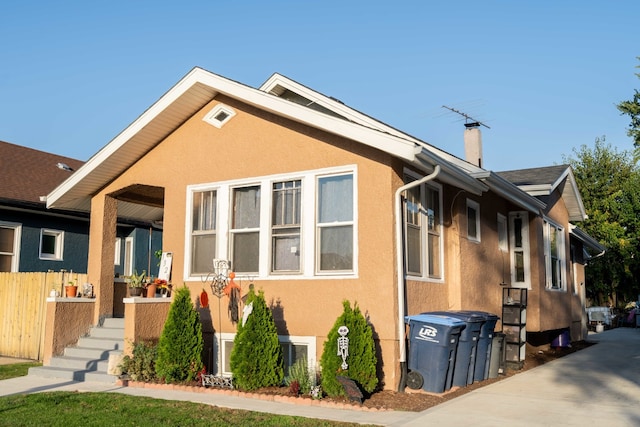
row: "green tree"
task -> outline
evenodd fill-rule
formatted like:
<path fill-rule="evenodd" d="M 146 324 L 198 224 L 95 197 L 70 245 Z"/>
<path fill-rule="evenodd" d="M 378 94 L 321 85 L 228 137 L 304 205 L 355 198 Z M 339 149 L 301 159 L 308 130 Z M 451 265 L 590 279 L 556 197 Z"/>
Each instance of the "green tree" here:
<path fill-rule="evenodd" d="M 574 157 L 565 157 L 565 162 L 571 165 L 588 217 L 580 226 L 584 230 L 603 244 L 608 249 L 604 256 L 589 261 L 586 276 L 587 295 L 601 304 L 609 297 L 621 302 L 637 299 L 638 287 L 635 280 L 640 266 L 637 254 L 640 247 L 638 239 L 640 228 L 640 173 L 630 152 L 626 151 L 619 152 L 602 138 L 596 138 L 595 145 L 591 148 L 585 145 L 573 150 Z"/>
<path fill-rule="evenodd" d="M 640 148 L 640 92 L 635 88 L 633 98 L 630 100 L 620 102 L 617 106 L 618 110 L 624 115 L 628 115 L 630 119 L 629 129 L 627 131 L 628 136 L 632 137 L 634 141 L 634 146 Z M 640 73 L 636 73 L 636 76 L 640 77 Z M 636 68 L 640 68 L 640 66 L 636 66 Z M 640 57 L 638 57 L 639 61 Z"/>
<path fill-rule="evenodd" d="M 263 291 L 261 291 L 256 295 L 252 287 L 250 288 L 246 302 L 246 307 L 251 307 L 251 311 L 246 320 L 240 319 L 230 358 L 230 366 L 234 380 L 234 385 L 241 389 L 251 390 L 263 387 L 280 386 L 284 380 L 283 356 L 273 316 L 266 304 Z"/>
<path fill-rule="evenodd" d="M 192 303 L 189 289 L 185 286 L 176 290 L 174 300 L 171 305 L 158 345 L 156 367 L 157 376 L 168 383 L 189 381 L 194 380 L 203 367 L 202 360 L 202 355 L 204 344 L 202 333 L 202 326 L 199 316 Z"/>
<path fill-rule="evenodd" d="M 377 360 L 372 329 L 355 302 L 352 310 L 349 302 L 345 300 L 343 304 L 343 313 L 339 316 L 327 337 L 321 358 L 322 378 L 322 390 L 330 396 L 345 396 L 345 391 L 336 378 L 339 375 L 351 378 L 366 392 L 370 393 L 374 391 L 378 384 L 377 371 Z M 342 326 L 346 326 L 349 331 L 347 336 L 349 340 L 348 345 L 348 354 L 346 361 L 348 366 L 346 370 L 341 369 L 342 359 L 338 351 L 338 342 L 339 334 L 338 329 Z"/>

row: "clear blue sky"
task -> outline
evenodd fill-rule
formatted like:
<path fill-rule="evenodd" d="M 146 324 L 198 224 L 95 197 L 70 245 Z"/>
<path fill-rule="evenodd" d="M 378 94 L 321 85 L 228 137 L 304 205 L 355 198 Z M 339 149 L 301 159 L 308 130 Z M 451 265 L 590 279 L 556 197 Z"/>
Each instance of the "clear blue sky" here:
<path fill-rule="evenodd" d="M 442 108 L 444 104 L 464 112 L 491 127 L 483 128 L 484 166 L 495 171 L 557 164 L 582 143 L 592 147 L 595 139 L 602 136 L 619 150 L 632 149 L 632 140 L 625 135 L 629 120 L 619 114 L 614 104 L 631 98 L 640 81 L 635 75 L 640 53 L 640 1 L 492 1 L 242 1 L 22 1 L 5 1 L 0 7 L 0 140 L 80 159 L 87 160 L 148 108 L 195 65 L 256 88 L 276 71 L 462 158 L 464 119 Z"/>

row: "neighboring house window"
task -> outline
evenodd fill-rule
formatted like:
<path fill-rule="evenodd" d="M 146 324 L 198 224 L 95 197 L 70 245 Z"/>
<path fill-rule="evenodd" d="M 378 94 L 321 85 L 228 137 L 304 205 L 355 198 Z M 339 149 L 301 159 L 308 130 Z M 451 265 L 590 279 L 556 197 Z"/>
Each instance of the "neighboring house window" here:
<path fill-rule="evenodd" d="M 548 220 L 544 220 L 544 240 L 545 250 L 546 272 L 546 278 L 547 288 L 557 290 L 565 290 L 565 271 L 564 229 Z"/>
<path fill-rule="evenodd" d="M 64 232 L 59 230 L 41 229 L 40 240 L 40 259 L 61 261 L 63 258 L 64 236 Z"/>
<path fill-rule="evenodd" d="M 467 236 L 470 241 L 476 242 L 480 242 L 480 208 L 478 203 L 472 200 L 467 199 L 466 203 L 467 209 Z"/>
<path fill-rule="evenodd" d="M 213 259 L 216 258 L 216 223 L 217 201 L 217 193 L 214 189 L 207 191 L 198 191 L 193 193 L 192 198 L 191 257 L 191 265 L 190 272 L 193 274 L 206 274 L 212 271 L 213 267 Z"/>
<path fill-rule="evenodd" d="M 134 238 L 131 236 L 125 238 L 125 244 L 124 263 L 125 261 L 124 270 L 124 276 L 131 276 L 134 271 L 133 263 L 134 264 L 133 260 L 134 250 Z M 137 272 L 140 273 L 142 272 Z"/>
<path fill-rule="evenodd" d="M 528 230 L 528 213 L 524 212 L 512 212 L 509 214 L 510 228 L 510 237 L 511 273 L 512 286 L 517 287 L 530 287 L 530 256 Z"/>
<path fill-rule="evenodd" d="M 186 225 L 192 231 L 185 237 L 192 240 L 184 260 L 189 279 L 193 279 L 211 273 L 213 258 L 231 259 L 231 269 L 240 276 L 244 275 L 252 279 L 286 276 L 311 278 L 327 274 L 349 276 L 356 274 L 357 247 L 355 166 L 351 166 L 256 178 L 195 185 L 187 189 L 191 224 Z"/>
<path fill-rule="evenodd" d="M 576 257 L 576 246 L 572 243 L 570 246 L 570 262 L 572 275 L 571 280 L 573 288 L 573 292 L 577 295 L 579 293 L 578 282 L 578 263 Z"/>
<path fill-rule="evenodd" d="M 353 199 L 353 176 L 349 174 L 324 177 L 318 178 L 318 191 L 317 202 L 318 208 L 317 219 L 317 252 L 319 259 L 318 272 L 353 271 Z"/>
<path fill-rule="evenodd" d="M 19 254 L 21 230 L 21 224 L 0 221 L 0 272 L 17 272 L 19 264 Z"/>
<path fill-rule="evenodd" d="M 404 211 L 405 221 L 405 246 L 407 275 L 415 277 L 442 280 L 442 236 L 440 187 L 432 183 L 427 183 L 407 190 L 405 196 L 405 207 Z M 412 182 L 416 178 L 406 176 L 405 182 Z"/>
<path fill-rule="evenodd" d="M 272 272 L 278 272 L 283 273 L 300 271 L 300 234 L 301 204 L 301 180 L 285 181 L 273 183 L 272 206 Z"/>
<path fill-rule="evenodd" d="M 259 270 L 259 261 L 260 213 L 261 193 L 260 186 L 251 186 L 233 189 L 232 196 L 232 213 L 231 238 L 232 270 L 241 273 L 257 273 Z"/>
<path fill-rule="evenodd" d="M 504 252 L 508 252 L 508 236 L 507 231 L 508 229 L 507 224 L 507 220 L 505 216 L 501 214 L 497 214 L 497 220 L 498 242 L 498 246 L 500 251 Z"/>
<path fill-rule="evenodd" d="M 289 375 L 289 370 L 299 359 L 306 359 L 308 368 L 312 371 L 316 365 L 315 357 L 316 351 L 316 337 L 310 336 L 291 336 L 279 335 L 278 337 L 283 353 L 285 375 Z M 229 333 L 221 333 L 222 343 L 222 354 L 216 349 L 220 344 L 218 335 L 214 334 L 214 344 L 216 352 L 215 358 L 216 360 L 221 356 L 223 369 L 221 373 L 217 371 L 217 364 L 214 360 L 215 371 L 217 375 L 228 376 L 232 375 L 230 364 L 230 356 L 234 346 L 234 342 L 235 334 Z"/>

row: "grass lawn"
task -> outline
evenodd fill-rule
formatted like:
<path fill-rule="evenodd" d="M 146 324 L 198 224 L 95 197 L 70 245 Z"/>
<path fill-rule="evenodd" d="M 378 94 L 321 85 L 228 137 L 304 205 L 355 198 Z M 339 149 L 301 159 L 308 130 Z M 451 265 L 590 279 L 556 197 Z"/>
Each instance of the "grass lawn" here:
<path fill-rule="evenodd" d="M 356 424 L 343 423 L 247 411 L 219 408 L 199 403 L 172 401 L 110 393 L 49 392 L 0 397 L 0 426 L 123 426 L 228 426 L 232 425 L 251 426 L 356 426 Z"/>
<path fill-rule="evenodd" d="M 336 422 L 239 410 L 220 408 L 198 403 L 166 400 L 124 395 L 116 393 L 83 393 L 62 391 L 0 397 L 0 426 L 62 426 L 66 427 L 81 426 L 225 426 L 233 425 L 254 426 L 355 426 L 358 424 Z M 0 365 L 0 380 L 27 375 L 29 367 L 42 365 L 36 362 L 5 365 Z"/>
<path fill-rule="evenodd" d="M 4 365 L 0 365 L 0 380 L 8 379 L 21 376 L 26 376 L 28 373 L 28 369 L 31 367 L 41 366 L 43 363 L 35 362 L 29 362 L 25 363 L 20 363 Z"/>

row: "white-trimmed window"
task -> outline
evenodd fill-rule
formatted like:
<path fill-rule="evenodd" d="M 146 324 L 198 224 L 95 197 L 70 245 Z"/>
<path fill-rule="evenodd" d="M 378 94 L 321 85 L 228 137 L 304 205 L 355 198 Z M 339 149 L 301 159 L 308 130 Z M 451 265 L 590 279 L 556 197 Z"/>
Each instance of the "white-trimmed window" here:
<path fill-rule="evenodd" d="M 330 275 L 334 277 L 353 277 L 357 272 L 357 246 L 356 167 L 352 165 L 338 168 L 331 168 L 188 186 L 187 191 L 187 214 L 192 224 L 187 224 L 185 264 L 185 280 L 195 280 L 211 272 L 213 258 L 231 259 L 231 269 L 240 276 L 277 279 L 293 277 L 310 278 Z"/>
<path fill-rule="evenodd" d="M 0 221 L 0 272 L 17 272 L 19 268 L 19 261 L 21 228 L 22 228 L 21 224 L 2 221 Z"/>
<path fill-rule="evenodd" d="M 45 260 L 54 260 L 59 261 L 63 260 L 64 238 L 64 233 L 63 231 L 47 229 L 41 229 L 40 238 L 39 258 Z"/>
<path fill-rule="evenodd" d="M 405 226 L 405 254 L 407 275 L 417 278 L 436 280 L 443 280 L 442 263 L 443 252 L 442 237 L 442 221 L 441 214 L 442 208 L 441 187 L 432 182 L 408 189 L 405 194 L 404 214 Z M 414 181 L 418 177 L 407 175 L 404 182 Z"/>
<path fill-rule="evenodd" d="M 509 245 L 508 244 L 508 229 L 507 220 L 506 216 L 499 213 L 498 212 L 497 217 L 498 246 L 499 250 L 503 252 L 508 252 Z"/>
<path fill-rule="evenodd" d="M 318 178 L 317 215 L 317 246 L 316 251 L 318 258 L 316 268 L 319 273 L 334 272 L 348 272 L 353 271 L 354 249 L 353 227 L 354 223 L 353 180 L 353 174 L 343 174 L 341 175 L 324 176 Z"/>
<path fill-rule="evenodd" d="M 566 290 L 565 269 L 565 261 L 564 228 L 545 218 L 544 223 L 544 238 L 547 288 L 555 290 Z"/>
<path fill-rule="evenodd" d="M 309 370 L 315 370 L 316 362 L 315 358 L 316 352 L 316 337 L 312 336 L 293 336 L 279 335 L 278 338 L 283 352 L 283 356 L 285 375 L 288 375 L 289 368 L 293 366 L 299 359 L 306 359 Z M 214 357 L 213 364 L 214 372 L 218 375 L 230 377 L 232 374 L 230 364 L 230 358 L 234 345 L 235 334 L 231 333 L 222 333 L 222 355 L 217 347 L 220 345 L 219 335 L 214 334 Z M 218 365 L 217 360 L 222 357 L 222 364 L 223 368 L 222 372 L 218 372 Z"/>
<path fill-rule="evenodd" d="M 467 215 L 467 237 L 469 241 L 476 242 L 481 242 L 481 235 L 480 228 L 481 224 L 480 219 L 480 205 L 476 202 L 470 199 L 466 199 Z"/>
<path fill-rule="evenodd" d="M 220 128 L 227 122 L 236 114 L 234 110 L 230 107 L 223 104 L 217 104 L 203 119 L 204 121 L 218 128 Z"/>
<path fill-rule="evenodd" d="M 519 212 L 509 212 L 510 238 L 511 276 L 512 287 L 524 287 L 531 288 L 530 269 L 529 229 L 528 226 L 528 213 L 524 211 Z"/>
<path fill-rule="evenodd" d="M 231 263 L 233 271 L 240 273 L 258 273 L 259 269 L 260 253 L 259 247 L 260 231 L 260 215 L 261 189 L 259 185 L 235 188 L 232 191 L 232 211 L 231 215 L 232 221 L 230 233 L 231 233 Z"/>
<path fill-rule="evenodd" d="M 271 231 L 272 241 L 272 259 L 271 272 L 276 273 L 295 273 L 300 271 L 301 195 L 301 180 L 280 181 L 273 183 L 272 192 L 272 227 Z"/>
<path fill-rule="evenodd" d="M 194 191 L 191 200 L 191 237 L 190 248 L 191 258 L 190 273 L 205 275 L 211 272 L 213 268 L 213 259 L 216 258 L 216 253 L 217 236 L 216 232 L 217 194 L 216 190 Z"/>
<path fill-rule="evenodd" d="M 114 265 L 117 266 L 121 265 L 121 253 L 122 239 L 118 236 L 115 240 L 114 261 Z"/>

